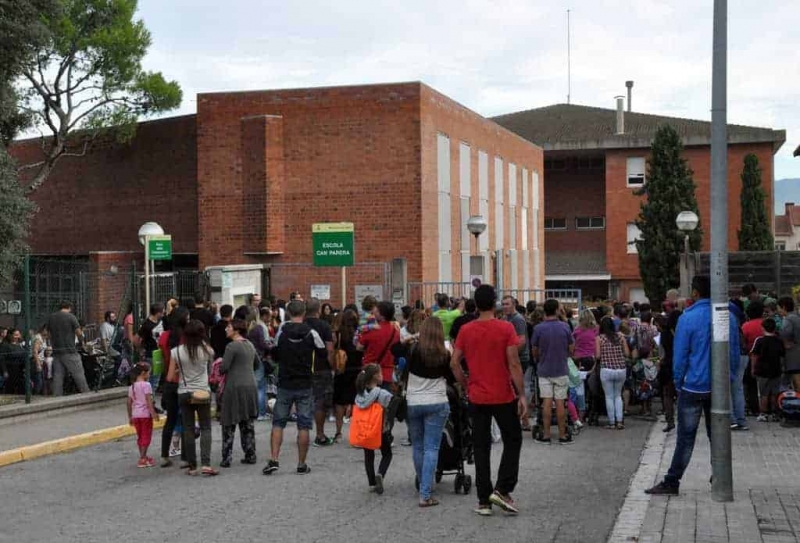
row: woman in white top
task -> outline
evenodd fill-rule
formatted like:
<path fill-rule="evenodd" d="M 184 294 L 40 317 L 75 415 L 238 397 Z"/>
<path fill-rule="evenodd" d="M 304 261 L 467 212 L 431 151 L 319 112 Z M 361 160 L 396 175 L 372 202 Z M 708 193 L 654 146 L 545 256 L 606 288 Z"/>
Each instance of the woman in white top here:
<path fill-rule="evenodd" d="M 407 354 L 408 381 L 406 390 L 407 410 L 407 421 L 410 431 L 413 450 L 413 458 L 416 474 L 419 481 L 419 506 L 424 507 L 436 506 L 438 502 L 431 495 L 442 432 L 450 411 L 447 395 L 447 378 L 453 379 L 450 367 L 450 353 L 445 347 L 443 327 L 441 321 L 435 317 L 429 317 L 423 321 L 419 330 L 419 341 L 411 344 Z"/>

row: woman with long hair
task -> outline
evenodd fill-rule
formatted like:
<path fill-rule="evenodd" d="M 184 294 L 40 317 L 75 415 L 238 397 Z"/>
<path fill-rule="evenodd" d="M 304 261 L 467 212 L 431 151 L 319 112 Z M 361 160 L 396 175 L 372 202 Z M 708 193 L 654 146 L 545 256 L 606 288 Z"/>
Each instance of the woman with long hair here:
<path fill-rule="evenodd" d="M 447 395 L 447 379 L 453 379 L 450 367 L 450 353 L 445 347 L 444 329 L 440 320 L 433 316 L 424 320 L 420 326 L 418 340 L 405 347 L 406 353 L 399 352 L 403 347 L 396 348 L 397 355 L 404 354 L 407 361 L 406 371 L 407 375 L 406 389 L 407 421 L 410 430 L 414 465 L 417 478 L 419 482 L 419 507 L 428 507 L 438 505 L 438 501 L 431 497 L 442 432 L 450 411 Z"/>
<path fill-rule="evenodd" d="M 329 303 L 323 303 L 321 306 L 320 318 L 329 324 L 333 324 L 335 316 L 332 305 Z"/>
<path fill-rule="evenodd" d="M 166 330 L 159 336 L 158 343 L 163 355 L 165 380 L 162 389 L 161 405 L 166 412 L 166 420 L 162 429 L 161 444 L 161 467 L 167 468 L 173 464 L 169 457 L 180 455 L 183 462 L 181 468 L 186 467 L 186 455 L 181 445 L 180 439 L 182 432 L 179 403 L 179 374 L 176 363 L 172 358 L 172 351 L 182 344 L 185 329 L 190 321 L 190 315 L 187 308 L 180 306 L 172 311 L 167 319 L 169 324 Z"/>
<path fill-rule="evenodd" d="M 348 358 L 343 372 L 338 369 L 334 379 L 334 387 L 333 400 L 335 408 L 336 433 L 334 439 L 335 444 L 341 442 L 344 419 L 350 406 L 354 403 L 356 395 L 356 387 L 355 383 L 362 366 L 363 352 L 357 349 L 354 341 L 359 322 L 358 313 L 348 309 L 336 315 L 333 326 L 334 350 L 343 350 Z"/>
<path fill-rule="evenodd" d="M 410 338 L 415 338 L 418 336 L 422 323 L 428 317 L 424 310 L 415 309 L 410 314 L 405 325 L 401 330 L 401 341 L 406 341 Z"/>
<path fill-rule="evenodd" d="M 225 390 L 222 400 L 222 458 L 221 467 L 227 468 L 231 466 L 235 429 L 238 424 L 241 435 L 241 445 L 245 455 L 241 462 L 245 464 L 257 463 L 256 454 L 255 433 L 254 422 L 258 415 L 258 394 L 254 368 L 257 361 L 256 349 L 247 338 L 247 323 L 243 320 L 234 318 L 227 326 L 226 333 L 231 341 L 226 347 L 220 371 L 226 376 Z"/>
<path fill-rule="evenodd" d="M 185 455 L 189 475 L 196 475 L 200 473 L 207 476 L 215 476 L 219 472 L 211 467 L 211 448 L 212 444 L 210 402 L 210 389 L 208 381 L 208 368 L 213 359 L 213 350 L 208 343 L 204 324 L 197 320 L 191 320 L 186 323 L 181 331 L 180 344 L 171 350 L 170 356 L 179 377 L 178 394 L 183 426 L 183 443 L 182 450 Z M 201 469 L 197 470 L 197 453 L 195 445 L 195 418 L 199 420 Z M 199 401 L 194 395 L 202 395 L 209 401 Z"/>
<path fill-rule="evenodd" d="M 630 350 L 624 335 L 616 331 L 612 317 L 605 316 L 601 319 L 599 334 L 596 339 L 595 358 L 599 361 L 601 382 L 604 390 L 608 420 L 607 429 L 624 429 L 623 412 L 622 389 L 626 379 L 627 371 L 626 360 L 630 355 Z"/>

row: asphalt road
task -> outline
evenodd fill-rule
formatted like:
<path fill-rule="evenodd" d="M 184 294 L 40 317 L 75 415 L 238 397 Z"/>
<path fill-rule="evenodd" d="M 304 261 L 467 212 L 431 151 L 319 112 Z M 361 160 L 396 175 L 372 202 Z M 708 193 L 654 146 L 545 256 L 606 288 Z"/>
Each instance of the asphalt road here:
<path fill-rule="evenodd" d="M 477 517 L 472 511 L 476 503 L 474 487 L 469 497 L 452 493 L 453 477 L 445 477 L 435 493 L 442 505 L 429 509 L 418 509 L 410 449 L 398 444 L 406 429 L 401 423 L 395 427 L 396 445 L 383 496 L 368 494 L 362 452 L 342 444 L 323 449 L 312 448 L 309 459 L 310 475 L 293 474 L 296 460 L 294 427 L 287 429 L 280 472 L 268 477 L 261 475 L 270 423 L 257 423 L 258 466 L 239 465 L 238 435 L 233 467 L 215 478 L 188 477 L 176 468 L 137 469 L 134 439 L 112 442 L 0 469 L 0 511 L 4 520 L 0 533 L 0 541 L 31 542 L 144 542 L 255 541 L 344 542 L 351 543 L 457 541 L 504 542 L 604 542 L 612 528 L 645 441 L 649 423 L 629 419 L 626 431 L 586 428 L 573 446 L 538 446 L 527 434 L 522 452 L 520 482 L 513 496 L 521 509 L 519 517 L 507 517 L 498 511 L 490 518 Z M 219 463 L 220 430 L 214 426 L 213 462 Z M 499 461 L 499 444 L 493 452 L 493 466 Z"/>

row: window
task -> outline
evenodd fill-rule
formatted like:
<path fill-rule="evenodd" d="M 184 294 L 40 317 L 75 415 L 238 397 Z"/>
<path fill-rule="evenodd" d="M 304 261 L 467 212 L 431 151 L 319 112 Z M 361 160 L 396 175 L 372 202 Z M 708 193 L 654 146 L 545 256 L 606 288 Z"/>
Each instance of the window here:
<path fill-rule="evenodd" d="M 631 157 L 627 159 L 627 187 L 640 187 L 645 184 L 645 157 Z"/>
<path fill-rule="evenodd" d="M 566 218 L 545 218 L 544 220 L 545 230 L 567 230 L 567 223 Z"/>
<path fill-rule="evenodd" d="M 627 254 L 638 254 L 638 250 L 635 242 L 641 239 L 641 232 L 635 223 L 627 223 Z"/>
<path fill-rule="evenodd" d="M 575 221 L 576 223 L 576 229 L 581 230 L 601 230 L 605 228 L 605 217 L 576 217 Z"/>
<path fill-rule="evenodd" d="M 776 241 L 775 244 L 775 250 L 782 251 L 786 250 L 786 242 L 784 241 Z"/>

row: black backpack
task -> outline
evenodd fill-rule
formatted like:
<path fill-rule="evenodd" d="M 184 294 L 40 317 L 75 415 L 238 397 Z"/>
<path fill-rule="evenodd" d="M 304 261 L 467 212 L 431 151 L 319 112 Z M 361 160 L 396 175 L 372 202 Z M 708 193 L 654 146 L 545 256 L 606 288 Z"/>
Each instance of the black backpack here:
<path fill-rule="evenodd" d="M 304 323 L 287 323 L 280 334 L 274 355 L 277 359 L 279 368 L 279 381 L 285 383 L 290 381 L 311 380 L 313 372 L 316 349 L 312 328 Z"/>

